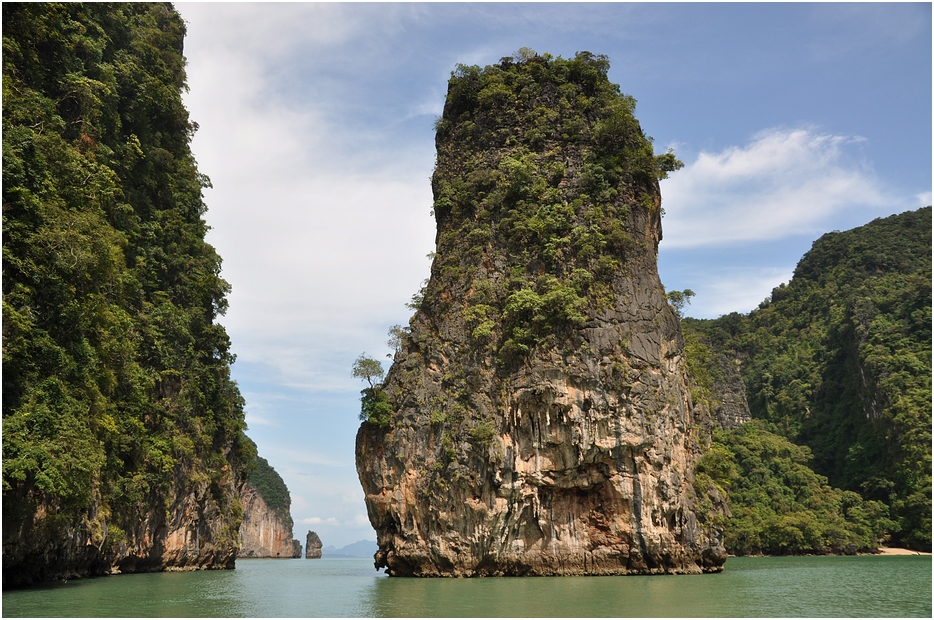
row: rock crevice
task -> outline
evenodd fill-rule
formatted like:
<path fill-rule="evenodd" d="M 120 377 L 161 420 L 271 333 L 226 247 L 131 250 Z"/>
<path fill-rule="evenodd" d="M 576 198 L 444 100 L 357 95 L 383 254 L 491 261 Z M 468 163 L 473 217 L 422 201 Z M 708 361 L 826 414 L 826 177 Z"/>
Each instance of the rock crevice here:
<path fill-rule="evenodd" d="M 432 182 L 438 231 L 431 276 L 381 389 L 392 407 L 392 418 L 364 421 L 356 438 L 357 469 L 379 545 L 374 561 L 393 575 L 442 576 L 694 573 L 720 571 L 726 557 L 712 516 L 723 509 L 720 501 L 694 486 L 694 463 L 709 436 L 709 412 L 693 405 L 682 356 L 685 339 L 657 275 L 656 254 L 661 232 L 658 157 L 643 161 L 652 148 L 631 114 L 631 101 L 606 79 L 606 59 L 583 53 L 571 61 L 538 55 L 485 68 L 460 68 L 452 78 L 437 137 L 438 161 Z"/>
<path fill-rule="evenodd" d="M 240 545 L 239 557 L 250 558 L 300 558 L 302 553 L 301 543 L 293 538 L 291 519 L 286 520 L 276 511 L 270 508 L 255 487 L 246 484 L 241 488 L 240 499 L 244 515 L 239 529 Z"/>

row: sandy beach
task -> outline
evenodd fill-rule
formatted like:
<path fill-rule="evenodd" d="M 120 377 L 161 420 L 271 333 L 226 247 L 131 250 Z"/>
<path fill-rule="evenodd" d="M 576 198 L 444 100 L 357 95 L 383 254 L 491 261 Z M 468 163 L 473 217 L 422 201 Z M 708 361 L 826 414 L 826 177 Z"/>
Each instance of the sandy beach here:
<path fill-rule="evenodd" d="M 923 552 L 900 548 L 880 547 L 881 555 L 931 555 L 931 552 Z"/>

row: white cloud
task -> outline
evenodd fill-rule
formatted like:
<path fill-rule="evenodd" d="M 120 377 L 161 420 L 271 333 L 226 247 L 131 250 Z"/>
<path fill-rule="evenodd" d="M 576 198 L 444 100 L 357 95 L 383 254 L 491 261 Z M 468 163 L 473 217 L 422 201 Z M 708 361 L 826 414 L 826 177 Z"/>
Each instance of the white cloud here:
<path fill-rule="evenodd" d="M 341 3 L 280 3 L 248 2 L 224 3 L 222 11 L 211 3 L 184 3 L 178 3 L 177 8 L 189 25 L 198 28 L 197 43 L 206 48 L 219 48 L 226 52 L 234 46 L 246 56 L 282 57 L 299 45 L 331 46 L 341 44 L 358 34 L 367 27 L 360 15 Z"/>
<path fill-rule="evenodd" d="M 707 281 L 700 281 L 695 289 L 696 295 L 685 314 L 700 318 L 715 318 L 739 309 L 743 312 L 747 312 L 755 308 L 770 295 L 773 289 L 783 283 L 789 282 L 793 274 L 793 268 L 766 267 L 753 270 L 743 269 L 712 273 Z"/>
<path fill-rule="evenodd" d="M 364 513 L 357 513 L 353 518 L 351 522 L 353 526 L 360 528 L 365 528 L 371 526 L 368 516 Z"/>
<path fill-rule="evenodd" d="M 862 138 L 822 134 L 810 129 L 771 129 L 758 133 L 748 145 L 730 147 L 718 153 L 703 152 L 692 162 L 663 182 L 663 202 L 665 210 L 664 239 L 668 247 L 691 247 L 749 241 L 780 239 L 794 234 L 811 234 L 822 229 L 829 218 L 848 208 L 880 207 L 897 204 L 882 189 L 870 170 L 850 157 L 849 151 Z"/>
<path fill-rule="evenodd" d="M 325 524 L 335 525 L 339 524 L 338 518 L 330 517 L 326 518 L 316 517 L 308 517 L 300 520 L 300 523 L 308 525 L 312 525 Z"/>
<path fill-rule="evenodd" d="M 376 149 L 380 136 L 335 123 L 329 110 L 358 104 L 321 89 L 310 99 L 281 97 L 296 62 L 317 62 L 317 68 L 340 65 L 343 72 L 354 59 L 338 54 L 302 55 L 306 49 L 332 47 L 363 37 L 375 19 L 377 30 L 399 30 L 399 17 L 419 11 L 402 8 L 376 21 L 372 10 L 342 5 L 281 5 L 275 10 L 255 4 L 234 4 L 221 11 L 199 5 L 180 5 L 181 12 L 191 23 L 189 82 L 197 85 L 185 99 L 193 120 L 201 124 L 192 144 L 201 171 L 211 177 L 215 189 L 205 191 L 211 229 L 208 238 L 224 259 L 223 275 L 231 283 L 230 309 L 223 320 L 238 356 L 278 374 L 277 384 L 298 387 L 342 386 L 355 391 L 347 376 L 350 360 L 365 349 L 379 349 L 384 343 L 387 326 L 407 319 L 405 304 L 428 273 L 427 253 L 433 249 L 434 225 L 430 216 L 433 146 L 429 138 L 424 144 L 393 145 L 391 152 Z M 444 95 L 438 92 L 434 108 L 427 97 L 416 111 L 439 112 Z M 265 411 L 251 420 L 257 424 L 271 421 L 275 414 Z M 349 361 L 335 360 L 335 350 Z"/>
<path fill-rule="evenodd" d="M 328 91 L 306 100 L 281 96 L 289 84 L 282 76 L 301 60 L 294 50 L 335 44 L 320 21 L 303 19 L 315 6 L 283 6 L 284 13 L 239 5 L 192 18 L 189 75 L 192 90 L 185 99 L 192 118 L 201 125 L 192 146 L 202 172 L 210 176 L 215 189 L 206 190 L 208 238 L 224 259 L 222 275 L 231 282 L 230 308 L 223 320 L 239 360 L 233 371 L 243 387 L 251 436 L 290 487 L 295 523 L 313 526 L 330 543 L 345 544 L 361 538 L 375 538 L 370 527 L 356 518 L 363 500 L 353 465 L 353 441 L 359 385 L 350 375 L 350 362 L 363 350 L 382 346 L 389 323 L 406 321 L 405 303 L 429 271 L 425 254 L 433 248 L 434 226 L 430 216 L 432 144 L 396 147 L 390 154 L 373 151 L 373 136 L 334 123 L 329 110 L 344 103 Z M 320 17 L 332 23 L 348 9 L 323 7 Z M 349 407 L 320 395 L 342 391 L 348 395 Z M 345 24 L 337 30 L 344 39 L 354 36 L 360 25 Z M 327 63 L 343 56 L 321 55 Z M 226 19 L 222 30 L 213 19 Z"/>

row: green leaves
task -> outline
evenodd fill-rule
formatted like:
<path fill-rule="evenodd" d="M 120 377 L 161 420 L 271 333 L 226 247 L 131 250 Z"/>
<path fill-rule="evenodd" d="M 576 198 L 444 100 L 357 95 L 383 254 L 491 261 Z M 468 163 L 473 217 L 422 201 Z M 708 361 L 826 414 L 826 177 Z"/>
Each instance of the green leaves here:
<path fill-rule="evenodd" d="M 90 501 L 91 485 L 99 474 L 104 460 L 102 445 L 93 436 L 89 428 L 84 394 L 80 393 L 80 386 L 71 387 L 59 379 L 52 377 L 33 387 L 15 415 L 4 417 L 4 494 L 22 486 L 33 487 L 42 493 L 57 497 L 68 508 L 83 505 Z"/>
<path fill-rule="evenodd" d="M 876 220 L 853 231 L 826 233 L 799 262 L 793 281 L 781 286 L 748 317 L 733 315 L 713 321 L 690 322 L 709 336 L 711 344 L 744 359 L 742 370 L 752 416 L 771 422 L 784 437 L 811 448 L 813 470 L 828 477 L 830 483 L 891 507 L 896 523 L 891 530 L 894 542 L 930 550 L 931 478 L 931 207 Z"/>
<path fill-rule="evenodd" d="M 563 282 L 552 276 L 544 276 L 538 281 L 535 291 L 531 288 L 522 288 L 510 294 L 507 298 L 504 306 L 502 319 L 506 338 L 504 355 L 526 354 L 531 347 L 541 342 L 546 337 L 565 328 L 580 327 L 586 323 L 587 318 L 583 311 L 587 305 L 587 300 L 580 296 L 580 288 L 569 282 Z M 576 272 L 577 280 L 586 280 L 580 272 Z"/>
<path fill-rule="evenodd" d="M 3 413 L 4 501 L 30 495 L 68 519 L 87 516 L 94 495 L 101 514 L 134 520 L 155 501 L 165 501 L 182 463 L 189 474 L 219 480 L 222 469 L 238 458 L 244 422 L 243 401 L 229 375 L 229 338 L 214 319 L 225 310 L 228 285 L 219 277 L 220 259 L 205 241 L 203 183 L 188 146 L 192 128 L 180 97 L 184 84 L 183 21 L 169 6 L 143 3 L 118 5 L 25 3 L 4 8 L 3 221 L 4 296 Z"/>
<path fill-rule="evenodd" d="M 495 307 L 485 304 L 477 304 L 468 307 L 463 316 L 472 330 L 471 334 L 474 339 L 481 340 L 486 340 L 493 336 L 498 324 Z"/>
<path fill-rule="evenodd" d="M 668 301 L 680 319 L 683 315 L 683 311 L 686 306 L 690 304 L 690 300 L 696 295 L 691 289 L 686 289 L 682 291 L 671 291 L 666 294 Z"/>
<path fill-rule="evenodd" d="M 393 409 L 388 397 L 382 390 L 376 387 L 370 387 L 361 391 L 361 407 L 360 420 L 368 422 L 380 427 L 386 427 L 390 426 Z"/>
<path fill-rule="evenodd" d="M 354 362 L 352 368 L 352 376 L 366 380 L 371 388 L 376 388 L 380 385 L 385 374 L 381 362 L 362 353 Z"/>
<path fill-rule="evenodd" d="M 358 356 L 352 367 L 352 376 L 366 380 L 369 386 L 361 391 L 361 405 L 360 420 L 372 423 L 378 426 L 385 427 L 390 425 L 393 409 L 388 397 L 382 390 L 382 381 L 385 373 L 381 363 L 373 358 L 368 357 L 365 353 Z"/>
<path fill-rule="evenodd" d="M 683 162 L 677 159 L 673 150 L 669 149 L 666 153 L 655 157 L 655 165 L 657 178 L 660 180 L 666 179 L 671 172 L 681 169 L 684 165 Z"/>
<path fill-rule="evenodd" d="M 709 481 L 728 494 L 731 517 L 726 521 L 724 543 L 729 553 L 740 555 L 754 554 L 853 553 L 874 550 L 897 525 L 889 518 L 887 508 L 880 502 L 863 500 L 858 494 L 829 487 L 826 478 L 814 473 L 807 465 L 811 455 L 807 447 L 797 446 L 767 430 L 766 424 L 753 420 L 737 430 L 715 432 L 714 441 L 697 465 L 695 487 L 701 488 Z"/>

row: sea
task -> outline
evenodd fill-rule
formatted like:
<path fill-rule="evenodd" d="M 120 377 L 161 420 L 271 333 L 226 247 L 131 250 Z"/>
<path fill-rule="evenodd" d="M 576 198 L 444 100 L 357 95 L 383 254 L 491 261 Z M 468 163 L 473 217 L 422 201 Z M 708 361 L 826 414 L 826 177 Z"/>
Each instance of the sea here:
<path fill-rule="evenodd" d="M 869 556 L 835 557 L 790 557 L 729 558 L 721 574 L 682 576 L 555 577 L 432 579 L 388 577 L 375 570 L 370 559 L 240 559 L 231 571 L 171 572 L 82 579 L 36 588 L 3 592 L 2 613 L 3 617 L 549 617 L 932 617 L 932 556 Z"/>

